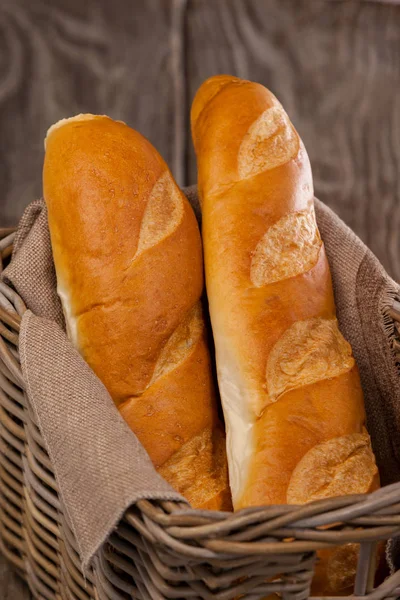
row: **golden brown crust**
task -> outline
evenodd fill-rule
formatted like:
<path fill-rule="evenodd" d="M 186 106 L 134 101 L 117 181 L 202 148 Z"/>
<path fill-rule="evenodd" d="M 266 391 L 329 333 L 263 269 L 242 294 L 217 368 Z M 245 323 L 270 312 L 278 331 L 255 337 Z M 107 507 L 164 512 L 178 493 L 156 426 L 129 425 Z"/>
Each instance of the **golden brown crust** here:
<path fill-rule="evenodd" d="M 360 416 L 363 412 L 363 397 L 356 366 L 352 370 L 343 375 L 289 391 L 281 399 L 267 407 L 255 425 L 255 450 L 247 486 L 238 506 L 273 504 L 284 504 L 291 500 L 287 497 L 288 488 L 293 472 L 303 458 L 310 450 L 324 441 L 340 436 L 345 436 L 354 432 L 360 433 L 364 430 Z M 350 404 L 353 410 L 347 410 Z"/>
<path fill-rule="evenodd" d="M 222 486 L 221 482 L 226 481 L 228 474 L 227 470 L 225 436 L 221 428 L 212 429 L 206 428 L 201 433 L 187 441 L 176 454 L 163 464 L 159 472 L 171 485 L 189 500 L 193 506 L 200 506 L 204 509 L 211 510 L 219 510 L 232 511 L 231 497 L 226 486 Z"/>
<path fill-rule="evenodd" d="M 359 544 L 347 544 L 327 550 L 323 550 L 319 552 L 311 591 L 313 595 L 333 596 L 331 595 L 347 596 L 352 594 L 356 572 L 359 552 Z"/>
<path fill-rule="evenodd" d="M 121 414 L 144 445 L 157 468 L 173 457 L 178 450 L 206 428 L 211 428 L 216 422 L 216 403 L 214 385 L 211 374 L 211 366 L 204 333 L 201 338 L 186 358 L 173 370 L 164 377 L 160 377 L 140 395 L 126 400 L 120 407 Z"/>
<path fill-rule="evenodd" d="M 177 453 L 183 456 L 185 444 L 204 430 L 218 428 L 215 394 L 200 302 L 203 285 L 201 240 L 195 218 L 188 202 L 174 181 L 164 161 L 147 140 L 124 124 L 105 117 L 82 115 L 77 118 L 63 121 L 50 129 L 47 138 L 43 179 L 58 286 L 71 339 L 105 385 L 125 418 L 144 444 L 158 468 Z M 221 457 L 213 455 L 214 447 L 210 444 L 202 482 L 210 477 L 216 497 L 227 487 L 226 474 L 220 466 Z M 192 496 L 201 503 L 201 494 Z M 220 488 L 213 484 L 218 476 Z"/>
<path fill-rule="evenodd" d="M 378 472 L 371 446 L 369 436 L 365 431 L 361 433 L 352 433 L 339 437 L 334 437 L 315 446 L 308 451 L 297 465 L 292 473 L 287 492 L 287 502 L 293 504 L 301 504 L 325 498 L 353 494 L 367 493 L 373 489 Z"/>
<path fill-rule="evenodd" d="M 336 319 L 324 319 L 319 316 L 309 319 L 295 322 L 286 330 L 273 347 L 268 357 L 266 373 L 266 383 L 268 395 L 271 402 L 276 402 L 283 395 L 294 389 L 304 387 L 320 381 L 337 377 L 352 369 L 355 363 L 350 346 L 340 333 Z"/>
<path fill-rule="evenodd" d="M 355 491 L 367 491 L 377 485 L 376 468 L 368 435 L 364 433 L 365 414 L 359 377 L 349 345 L 338 329 L 329 267 L 314 217 L 312 173 L 306 151 L 290 120 L 276 98 L 261 85 L 225 76 L 208 80 L 199 90 L 194 101 L 191 117 L 193 138 L 197 156 L 199 189 L 201 195 L 206 281 L 216 351 L 218 376 L 227 429 L 228 460 L 234 507 L 306 501 L 321 493 L 318 480 L 327 493 L 342 490 L 334 473 L 353 474 Z M 349 459 L 346 443 L 337 438 L 354 439 L 361 443 L 357 456 Z M 321 478 L 306 482 L 305 472 L 319 463 Z M 327 443 L 325 468 L 318 449 Z M 342 493 L 352 492 L 351 485 L 345 485 Z M 326 574 L 326 559 L 322 568 Z"/>

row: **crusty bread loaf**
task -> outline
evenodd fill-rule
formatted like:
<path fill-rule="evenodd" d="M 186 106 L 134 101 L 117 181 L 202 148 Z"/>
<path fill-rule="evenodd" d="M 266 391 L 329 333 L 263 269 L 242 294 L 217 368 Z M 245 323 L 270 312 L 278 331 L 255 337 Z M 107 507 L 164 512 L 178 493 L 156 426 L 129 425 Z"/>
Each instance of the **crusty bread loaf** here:
<path fill-rule="evenodd" d="M 197 223 L 189 203 L 177 186 L 163 159 L 146 139 L 124 124 L 103 116 L 81 115 L 55 124 L 47 133 L 43 180 L 59 294 L 62 302 L 69 337 L 108 389 L 122 415 L 143 444 L 160 473 L 197 508 L 229 508 L 230 500 L 226 463 L 224 434 L 218 419 L 215 393 L 200 299 L 203 287 L 202 247 Z"/>
<path fill-rule="evenodd" d="M 261 85 L 227 76 L 218 76 L 207 80 L 198 91 L 192 107 L 192 133 L 198 161 L 198 178 L 202 205 L 206 282 L 216 353 L 218 378 L 227 429 L 228 460 L 234 508 L 253 505 L 306 502 L 327 496 L 368 492 L 378 486 L 378 474 L 365 425 L 363 398 L 358 372 L 350 346 L 339 330 L 328 263 L 315 220 L 311 169 L 306 151 L 297 133 L 277 99 Z M 353 565 L 332 571 L 328 563 L 339 558 L 331 553 L 324 560 L 324 570 L 319 582 L 319 593 L 334 593 L 347 586 L 353 574 Z"/>

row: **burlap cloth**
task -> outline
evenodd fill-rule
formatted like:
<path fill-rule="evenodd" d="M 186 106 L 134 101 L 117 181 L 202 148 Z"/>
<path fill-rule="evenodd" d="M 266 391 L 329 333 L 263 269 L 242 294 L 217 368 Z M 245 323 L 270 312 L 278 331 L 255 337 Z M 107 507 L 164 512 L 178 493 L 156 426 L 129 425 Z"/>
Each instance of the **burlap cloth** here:
<path fill-rule="evenodd" d="M 154 470 L 145 452 L 119 415 L 103 385 L 71 345 L 64 332 L 64 322 L 60 303 L 56 291 L 56 281 L 51 252 L 46 210 L 43 201 L 35 201 L 26 210 L 19 225 L 12 261 L 1 277 L 16 289 L 29 309 L 23 318 L 20 337 L 20 354 L 27 395 L 32 405 L 53 465 L 62 500 L 71 526 L 78 542 L 84 569 L 89 565 L 95 553 L 117 524 L 128 507 L 140 498 L 169 499 L 182 499 Z M 399 286 L 386 273 L 376 258 L 352 231 L 328 208 L 316 200 L 317 221 L 324 241 L 332 273 L 338 317 L 342 332 L 351 344 L 359 367 L 364 391 L 368 425 L 383 485 L 400 480 L 400 388 L 399 374 L 391 348 L 394 326 L 387 313 L 394 299 L 400 296 Z M 195 188 L 185 191 L 200 221 L 200 214 Z"/>

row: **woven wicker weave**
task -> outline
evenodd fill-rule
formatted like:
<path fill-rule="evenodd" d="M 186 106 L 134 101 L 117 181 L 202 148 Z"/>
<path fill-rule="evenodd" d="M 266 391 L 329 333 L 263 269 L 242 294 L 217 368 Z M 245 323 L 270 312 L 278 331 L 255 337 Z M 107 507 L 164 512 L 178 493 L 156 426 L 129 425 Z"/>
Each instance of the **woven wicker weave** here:
<path fill-rule="evenodd" d="M 314 566 L 316 550 L 350 542 L 362 543 L 354 594 L 373 600 L 393 598 L 400 595 L 400 572 L 396 573 L 374 590 L 375 554 L 376 543 L 400 534 L 400 484 L 389 486 L 369 495 L 328 499 L 301 507 L 283 506 L 244 510 L 229 516 L 221 513 L 194 511 L 179 503 L 141 501 L 129 510 L 96 559 L 90 575 L 85 579 L 82 575 L 76 542 L 68 525 L 49 458 L 26 396 L 18 356 L 18 333 L 25 306 L 16 293 L 0 282 L 0 548 L 28 583 L 35 598 L 53 600 L 125 599 L 158 600 L 169 598 L 231 600 L 238 597 L 257 600 L 275 591 L 288 600 L 301 600 L 308 597 Z M 13 234 L 10 230 L 0 230 L 0 263 L 11 254 Z M 394 309 L 392 318 L 399 320 Z"/>

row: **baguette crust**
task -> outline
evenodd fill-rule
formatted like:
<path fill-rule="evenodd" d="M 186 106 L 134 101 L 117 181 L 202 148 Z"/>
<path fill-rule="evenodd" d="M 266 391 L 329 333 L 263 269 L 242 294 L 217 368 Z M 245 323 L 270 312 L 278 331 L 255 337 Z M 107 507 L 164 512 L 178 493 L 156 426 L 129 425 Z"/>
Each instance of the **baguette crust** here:
<path fill-rule="evenodd" d="M 235 509 L 253 505 L 307 502 L 319 495 L 318 481 L 327 494 L 367 492 L 379 486 L 375 461 L 364 425 L 365 419 L 363 399 L 358 372 L 350 347 L 338 329 L 329 266 L 315 220 L 311 168 L 305 148 L 278 100 L 261 85 L 227 76 L 218 76 L 204 82 L 194 100 L 191 117 L 193 138 L 197 156 L 199 185 L 202 207 L 206 281 L 216 352 L 218 378 L 227 429 L 227 445 L 231 487 Z M 318 593 L 338 591 L 350 574 L 343 568 L 343 577 L 328 575 L 326 558 L 318 586 Z M 350 474 L 342 488 L 334 473 Z M 352 444 L 360 446 L 351 461 L 347 452 Z M 315 480 L 306 475 L 309 471 L 315 472 Z"/>
<path fill-rule="evenodd" d="M 216 407 L 216 399 L 200 299 L 203 287 L 201 239 L 192 209 L 173 179 L 164 161 L 147 140 L 124 124 L 102 116 L 80 115 L 60 122 L 50 129 L 47 137 L 43 180 L 59 294 L 62 301 L 69 337 L 107 388 L 126 421 L 142 442 L 157 468 L 167 463 L 182 462 L 194 438 L 205 435 L 210 441 L 204 451 L 208 459 L 204 463 L 203 480 L 212 482 L 198 490 L 195 482 L 190 486 L 181 481 L 177 491 L 188 490 L 187 498 L 199 507 L 207 505 L 227 489 L 227 473 L 224 455 L 214 443 L 216 430 L 220 430 Z M 192 476 L 188 466 L 187 479 Z"/>

